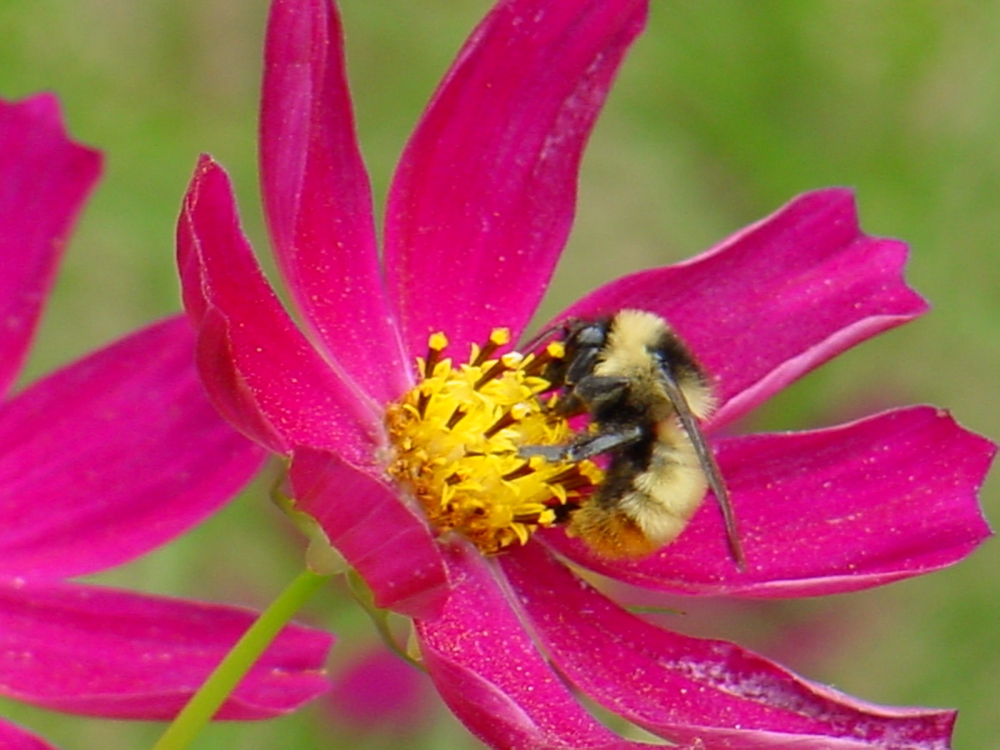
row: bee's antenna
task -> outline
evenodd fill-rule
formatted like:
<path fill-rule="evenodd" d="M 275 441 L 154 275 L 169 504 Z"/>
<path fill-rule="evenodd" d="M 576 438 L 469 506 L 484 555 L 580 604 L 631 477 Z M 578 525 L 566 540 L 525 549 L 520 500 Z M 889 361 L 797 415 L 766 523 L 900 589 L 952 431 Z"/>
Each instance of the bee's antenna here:
<path fill-rule="evenodd" d="M 746 560 L 739 534 L 738 524 L 731 500 L 713 453 L 707 443 L 695 417 L 692 412 L 682 391 L 666 363 L 662 363 L 663 381 L 666 393 L 673 403 L 681 423 L 691 442 L 703 471 L 722 511 L 730 553 L 740 571 L 746 571 Z"/>
<path fill-rule="evenodd" d="M 518 347 L 518 350 L 525 354 L 533 352 L 540 347 L 544 341 L 554 334 L 560 331 L 565 331 L 574 319 L 570 318 L 550 325 L 542 329 L 522 346 Z"/>

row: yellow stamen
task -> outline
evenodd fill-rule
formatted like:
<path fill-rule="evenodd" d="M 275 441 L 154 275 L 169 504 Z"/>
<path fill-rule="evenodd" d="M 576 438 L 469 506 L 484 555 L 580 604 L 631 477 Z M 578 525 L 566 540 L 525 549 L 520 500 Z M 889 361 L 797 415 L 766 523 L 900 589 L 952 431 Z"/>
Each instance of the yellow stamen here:
<path fill-rule="evenodd" d="M 548 362 L 563 355 L 561 345 L 550 345 L 539 357 L 511 352 L 495 358 L 496 350 L 510 342 L 509 330 L 496 328 L 484 346 L 473 346 L 468 362 L 456 366 L 442 356 L 449 342 L 440 332 L 429 337 L 427 358 L 417 363 L 422 382 L 387 408 L 386 421 L 393 450 L 387 473 L 419 502 L 431 524 L 442 533 L 454 531 L 463 534 L 487 554 L 494 554 L 513 544 L 524 544 L 536 529 L 564 521 L 579 499 L 601 481 L 601 471 L 593 462 L 555 463 L 519 455 L 520 447 L 563 444 L 574 436 L 565 419 L 544 404 L 539 396 L 553 387 L 542 375 Z"/>
<path fill-rule="evenodd" d="M 438 361 L 441 353 L 448 345 L 448 338 L 442 333 L 436 333 L 429 336 L 428 349 L 428 354 L 425 361 L 421 364 L 420 370 L 426 378 L 432 372 Z"/>
<path fill-rule="evenodd" d="M 482 365 L 499 347 L 507 344 L 510 340 L 510 334 L 509 329 L 503 328 L 499 328 L 493 330 L 488 341 L 477 354 L 474 347 L 471 359 L 471 365 L 478 367 Z"/>

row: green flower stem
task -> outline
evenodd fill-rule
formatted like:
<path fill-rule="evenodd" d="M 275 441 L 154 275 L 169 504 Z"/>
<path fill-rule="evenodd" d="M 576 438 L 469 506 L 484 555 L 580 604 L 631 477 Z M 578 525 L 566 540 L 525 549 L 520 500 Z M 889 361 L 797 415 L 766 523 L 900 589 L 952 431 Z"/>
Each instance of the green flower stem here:
<path fill-rule="evenodd" d="M 183 750 L 189 746 L 280 631 L 329 577 L 317 574 L 307 569 L 289 584 L 244 634 L 162 735 L 152 750 Z"/>

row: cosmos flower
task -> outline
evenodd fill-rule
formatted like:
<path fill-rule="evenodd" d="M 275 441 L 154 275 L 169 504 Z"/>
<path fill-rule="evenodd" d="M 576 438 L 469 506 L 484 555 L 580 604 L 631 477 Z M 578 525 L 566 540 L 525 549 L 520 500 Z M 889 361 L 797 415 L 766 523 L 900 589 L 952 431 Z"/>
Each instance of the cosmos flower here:
<path fill-rule="evenodd" d="M 193 336 L 183 315 L 155 323 L 12 394 L 75 217 L 100 174 L 100 154 L 67 140 L 55 98 L 42 94 L 17 103 L 0 102 L 0 318 L 0 384 L 4 397 L 0 405 L 0 695 L 52 710 L 113 718 L 162 719 L 173 716 L 252 622 L 255 614 L 243 609 L 138 594 L 64 580 L 129 561 L 189 529 L 227 501 L 259 468 L 264 453 L 222 421 L 203 394 L 193 363 Z M 320 671 L 331 640 L 325 633 L 290 627 L 231 699 L 222 714 L 233 719 L 265 718 L 287 712 L 326 689 Z M 13 724 L 0 721 L 0 747 L 41 748 L 49 746 Z"/>
<path fill-rule="evenodd" d="M 907 408 L 812 432 L 720 437 L 719 431 L 800 376 L 848 347 L 925 312 L 926 303 L 903 282 L 904 244 L 862 234 L 849 190 L 811 192 L 689 262 L 623 277 L 593 292 L 555 318 L 589 318 L 627 308 L 647 309 L 668 319 L 718 384 L 719 408 L 705 427 L 738 511 L 748 565 L 740 572 L 729 557 L 718 507 L 707 502 L 677 541 L 644 560 L 601 560 L 558 528 L 538 493 L 569 500 L 589 478 L 581 469 L 540 475 L 517 454 L 517 444 L 565 439 L 566 425 L 551 425 L 535 410 L 531 358 L 511 353 L 542 297 L 570 230 L 581 151 L 624 54 L 645 24 L 644 0 L 502 0 L 473 34 L 434 96 L 405 149 L 388 196 L 381 261 L 377 250 L 369 182 L 355 141 L 339 20 L 328 0 L 274 0 L 267 33 L 260 150 L 264 207 L 278 266 L 304 330 L 298 327 L 267 283 L 241 231 L 229 179 L 209 156 L 199 162 L 178 223 L 178 257 L 186 309 L 198 330 L 198 367 L 221 413 L 246 434 L 288 460 L 291 494 L 371 587 L 378 605 L 413 617 L 423 662 L 446 703 L 477 736 L 495 747 L 631 747 L 581 708 L 574 690 L 623 718 L 684 746 L 835 748 L 947 746 L 953 712 L 878 707 L 815 684 L 733 644 L 687 637 L 652 626 L 581 581 L 565 561 L 650 589 L 700 595 L 795 597 L 856 590 L 935 570 L 968 555 L 989 533 L 975 498 L 994 448 L 933 407 Z"/>
<path fill-rule="evenodd" d="M 388 732 L 399 735 L 414 735 L 421 727 L 429 705 L 426 679 L 421 674 L 380 644 L 377 649 L 366 649 L 331 678 L 335 685 L 324 699 L 330 710 L 332 717 L 339 725 L 348 727 L 351 731 L 369 733 Z"/>

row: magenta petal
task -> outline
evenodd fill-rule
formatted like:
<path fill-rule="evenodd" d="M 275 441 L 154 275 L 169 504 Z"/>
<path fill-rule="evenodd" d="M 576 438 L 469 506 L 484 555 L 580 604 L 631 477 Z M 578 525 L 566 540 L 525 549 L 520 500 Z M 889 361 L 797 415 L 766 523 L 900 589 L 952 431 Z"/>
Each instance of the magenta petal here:
<path fill-rule="evenodd" d="M 260 162 L 265 210 L 278 262 L 298 306 L 329 353 L 378 402 L 390 401 L 409 387 L 409 362 L 404 364 L 398 336 L 388 310 L 377 251 L 369 181 L 358 150 L 344 68 L 342 31 L 337 13 L 328 0 L 280 0 L 272 5 L 267 34 L 261 120 Z"/>
<path fill-rule="evenodd" d="M 399 730 L 409 732 L 418 727 L 426 727 L 431 710 L 427 681 L 421 673 L 385 647 L 364 648 L 351 656 L 347 664 L 341 666 L 332 679 L 334 684 L 324 703 L 337 720 L 357 729 Z"/>
<path fill-rule="evenodd" d="M 0 379 L 0 396 L 6 393 L 23 364 L 44 301 L 52 284 L 66 241 L 79 210 L 100 175 L 101 154 L 67 140 L 57 101 L 53 95 L 41 94 L 13 104 L 0 100 L 0 270 Z"/>
<path fill-rule="evenodd" d="M 947 748 L 955 715 L 952 711 L 886 708 L 866 703 L 800 678 L 770 661 L 727 642 L 697 639 L 660 629 L 625 611 L 572 575 L 564 566 L 555 562 L 539 545 L 530 545 L 504 557 L 501 563 L 546 652 L 574 685 L 606 708 L 673 741 L 702 741 L 705 747 L 826 749 L 895 748 Z"/>
<path fill-rule="evenodd" d="M 991 533 L 982 516 L 976 496 L 997 448 L 990 442 L 959 427 L 948 414 L 927 406 L 889 412 L 847 425 L 812 432 L 755 435 L 719 441 L 717 445 L 720 466 L 732 494 L 748 563 L 746 572 L 738 571 L 728 556 L 719 512 L 710 497 L 678 540 L 647 560 L 632 563 L 598 560 L 557 535 L 548 537 L 549 542 L 571 557 L 603 573 L 644 587 L 698 594 L 726 594 L 769 597 L 815 596 L 862 589 L 936 570 L 964 558 Z"/>
<path fill-rule="evenodd" d="M 539 652 L 528 632 L 513 610 L 501 571 L 467 544 L 456 544 L 447 550 L 449 572 L 454 588 L 440 619 L 415 621 L 424 662 L 443 699 L 474 734 L 495 748 L 544 748 L 645 747 L 637 743 L 627 743 L 597 723 L 579 704 Z"/>
<path fill-rule="evenodd" d="M 289 472 L 297 507 L 317 520 L 333 545 L 365 580 L 373 592 L 378 607 L 397 611 L 413 617 L 436 617 L 448 593 L 448 583 L 440 550 L 425 521 L 404 503 L 395 489 L 386 482 L 346 464 L 335 455 L 321 451 L 297 449 Z"/>
<path fill-rule="evenodd" d="M 40 738 L 17 726 L 0 719 L 0 748 L 7 750 L 58 750 L 55 746 L 48 744 Z"/>
<path fill-rule="evenodd" d="M 275 452 L 286 453 L 294 443 L 336 451 L 356 463 L 369 463 L 381 426 L 375 407 L 350 379 L 321 357 L 287 314 L 264 277 L 240 228 L 230 184 L 223 170 L 207 157 L 201 158 L 184 204 L 178 227 L 178 257 L 185 307 L 199 329 L 198 366 L 206 387 L 217 408 L 237 427 Z"/>
<path fill-rule="evenodd" d="M 129 593 L 97 587 L 51 582 L 26 582 L 22 579 L 0 579 L 0 631 L 4 645 L 0 652 L 0 691 L 5 696 L 58 711 L 129 719 L 167 719 L 175 715 L 253 621 L 256 614 L 248 610 Z M 247 720 L 267 718 L 289 712 L 328 689 L 322 668 L 333 637 L 329 634 L 295 625 L 286 627 L 253 668 L 220 711 L 219 718 Z"/>
<path fill-rule="evenodd" d="M 0 408 L 0 571 L 11 575 L 57 577 L 85 574 L 127 561 L 164 543 L 200 521 L 230 499 L 260 467 L 264 453 L 222 421 L 205 396 L 193 366 L 193 335 L 187 319 L 177 316 L 136 333 L 41 380 Z"/>
<path fill-rule="evenodd" d="M 559 316 L 596 317 L 628 306 L 651 310 L 666 317 L 718 381 L 721 406 L 711 423 L 718 426 L 739 417 L 791 382 L 851 346 L 925 312 L 928 304 L 905 284 L 902 273 L 908 250 L 900 241 L 869 237 L 860 231 L 853 194 L 847 189 L 828 189 L 801 195 L 776 213 L 734 235 L 702 255 L 678 265 L 644 271 L 617 280 L 593 292 Z"/>
<path fill-rule="evenodd" d="M 647 3 L 642 0 L 508 0 L 499 4 L 473 34 L 438 90 L 403 155 L 389 195 L 386 226 L 386 265 L 390 290 L 398 301 L 404 344 L 412 356 L 425 354 L 428 334 L 440 330 L 457 346 L 485 341 L 492 327 L 506 325 L 517 335 L 531 317 L 545 289 L 569 231 L 575 207 L 577 175 L 581 152 L 623 55 L 644 24 Z"/>

